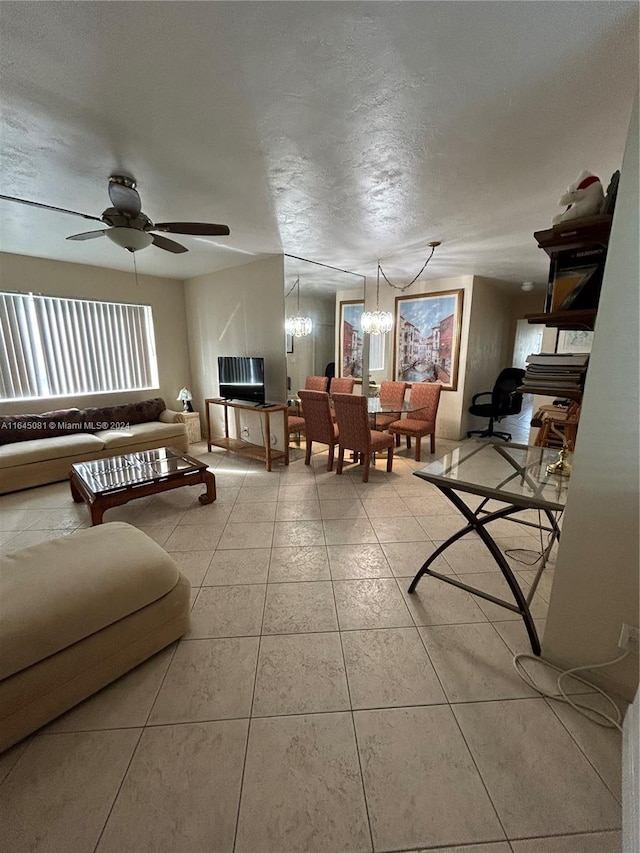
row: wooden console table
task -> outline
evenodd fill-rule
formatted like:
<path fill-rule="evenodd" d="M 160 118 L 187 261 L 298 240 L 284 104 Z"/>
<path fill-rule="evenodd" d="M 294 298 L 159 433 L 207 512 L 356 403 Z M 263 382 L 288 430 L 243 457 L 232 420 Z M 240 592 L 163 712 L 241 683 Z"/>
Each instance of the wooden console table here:
<path fill-rule="evenodd" d="M 265 460 L 267 471 L 271 471 L 272 460 L 284 458 L 284 464 L 289 465 L 287 410 L 287 404 L 267 404 L 260 406 L 250 403 L 219 398 L 207 398 L 205 401 L 208 450 L 211 451 L 212 446 L 217 446 L 250 458 Z M 250 411 L 264 417 L 264 446 L 255 444 L 229 436 L 228 408 Z M 270 442 L 270 415 L 282 412 L 283 419 L 285 447 L 284 451 L 272 449 Z M 224 437 L 212 438 L 211 433 L 211 425 L 210 408 L 212 404 L 224 407 Z"/>

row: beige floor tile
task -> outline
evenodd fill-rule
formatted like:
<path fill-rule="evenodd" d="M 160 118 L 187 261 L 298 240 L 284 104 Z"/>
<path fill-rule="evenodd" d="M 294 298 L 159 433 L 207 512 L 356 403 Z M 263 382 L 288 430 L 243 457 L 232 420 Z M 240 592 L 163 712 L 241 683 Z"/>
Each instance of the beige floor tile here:
<path fill-rule="evenodd" d="M 362 495 L 362 502 L 367 515 L 370 519 L 387 518 L 405 518 L 410 514 L 404 502 L 399 496 L 389 497 L 369 497 Z"/>
<path fill-rule="evenodd" d="M 239 502 L 235 504 L 229 518 L 232 523 L 275 522 L 277 502 L 273 501 L 262 501 L 260 502 Z"/>
<path fill-rule="evenodd" d="M 88 514 L 85 505 L 75 504 L 71 508 L 65 509 L 46 510 L 39 512 L 29 513 L 38 517 L 30 524 L 25 524 L 24 527 L 34 530 L 57 529 L 68 529 L 72 530 L 77 528 L 88 521 Z"/>
<path fill-rule="evenodd" d="M 587 834 L 581 834 L 557 837 L 539 838 L 511 842 L 513 853 L 621 853 L 622 847 L 622 833 L 618 831 Z"/>
<path fill-rule="evenodd" d="M 269 583 L 304 581 L 330 580 L 329 562 L 325 545 L 298 548 L 284 547 L 278 548 L 274 547 L 271 552 L 271 558 L 269 572 Z"/>
<path fill-rule="evenodd" d="M 348 498 L 343 500 L 339 499 L 331 500 L 324 499 L 320 502 L 321 512 L 322 519 L 341 519 L 364 518 L 368 517 L 361 501 L 356 498 Z"/>
<path fill-rule="evenodd" d="M 361 479 L 361 474 L 353 468 L 352 481 L 355 489 L 360 499 L 373 500 L 393 500 L 398 498 L 398 494 L 394 486 L 389 483 L 386 478 L 381 482 L 370 479 L 368 483 L 363 483 Z M 386 465 L 386 456 L 385 458 L 385 467 Z"/>
<path fill-rule="evenodd" d="M 372 543 L 377 544 L 378 541 L 370 521 L 366 518 L 358 518 L 354 519 L 333 519 L 323 521 L 326 545 L 359 544 L 367 544 Z"/>
<path fill-rule="evenodd" d="M 437 517 L 443 515 L 449 515 L 453 514 L 453 508 L 452 504 L 436 492 L 431 492 L 425 491 L 424 486 L 417 482 L 417 488 L 413 488 L 412 484 L 397 487 L 397 491 L 403 494 L 403 500 L 409 512 L 414 516 L 427 517 Z M 461 514 L 456 513 L 460 522 L 463 518 Z"/>
<path fill-rule="evenodd" d="M 134 520 L 134 525 L 152 539 L 158 544 L 164 547 L 175 529 L 174 525 L 150 526 L 138 525 Z M 190 547 L 185 547 L 184 550 L 198 549 L 198 543 Z M 105 515 L 105 521 L 109 520 Z"/>
<path fill-rule="evenodd" d="M 14 853 L 85 853 L 94 849 L 140 735 L 140 729 L 47 735 L 34 738 L 23 753 L 2 786 L 0 802 L 0 822 L 5 849 Z"/>
<path fill-rule="evenodd" d="M 415 515 L 415 517 L 430 539 L 434 541 L 441 541 L 446 539 L 466 526 L 466 521 L 460 513 L 452 514 Z M 476 535 L 471 533 L 466 535 L 472 537 Z"/>
<path fill-rule="evenodd" d="M 538 583 L 536 594 L 544 598 L 549 601 L 555 573 L 554 569 L 548 565 L 543 572 Z M 513 566 L 519 578 L 528 588 L 534 580 L 536 573 L 535 569 L 527 569 L 521 566 L 517 567 Z"/>
<path fill-rule="evenodd" d="M 5 543 L 5 547 L 7 552 L 28 547 L 59 538 L 65 535 L 71 535 L 71 531 L 67 529 L 47 529 L 43 530 L 31 530 L 18 532 Z"/>
<path fill-rule="evenodd" d="M 219 550 L 214 553 L 203 581 L 203 586 L 212 586 L 242 584 L 266 584 L 271 552 L 269 548 L 247 548 L 235 550 Z"/>
<path fill-rule="evenodd" d="M 321 521 L 298 521 L 276 522 L 274 531 L 273 542 L 273 547 L 292 547 L 321 546 L 325 544 L 325 540 L 323 526 Z"/>
<path fill-rule="evenodd" d="M 510 701 L 486 702 L 454 706 L 454 712 L 508 836 L 512 838 L 620 828 L 620 806 L 543 699 L 523 699 Z"/>
<path fill-rule="evenodd" d="M 52 722 L 43 730 L 48 733 L 69 732 L 129 728 L 144 726 L 155 701 L 176 648 L 176 643 L 155 655 Z"/>
<path fill-rule="evenodd" d="M 281 634 L 336 631 L 338 627 L 331 582 L 270 583 L 267 588 L 262 634 Z"/>
<path fill-rule="evenodd" d="M 34 509 L 10 509 L 7 505 L 7 498 L 0 499 L 0 532 L 5 532 L 9 531 L 16 532 L 27 530 L 36 524 L 43 516 L 55 518 L 62 510 L 54 510 L 52 514 L 46 510 L 42 511 Z M 83 509 L 86 517 L 86 507 L 78 505 L 80 513 Z"/>
<path fill-rule="evenodd" d="M 277 717 L 252 720 L 248 747 L 235 853 L 344 853 L 362 853 L 372 850 L 351 716 L 348 712 L 289 717 Z"/>
<path fill-rule="evenodd" d="M 375 850 L 390 850 L 499 840 L 505 836 L 449 706 L 440 705 L 427 707 L 405 708 L 354 712 L 354 718 Z"/>
<path fill-rule="evenodd" d="M 462 582 L 515 605 L 516 601 L 502 573 L 485 572 L 473 574 L 458 574 L 457 578 Z M 514 621 L 523 620 L 521 615 L 484 599 L 479 596 L 474 596 L 474 600 L 490 621 Z M 535 618 L 545 618 L 548 610 L 548 604 L 536 594 L 530 606 L 531 615 Z M 515 577 L 525 597 L 527 592 L 526 585 L 517 577 Z"/>
<path fill-rule="evenodd" d="M 435 549 L 435 545 L 431 541 L 417 542 L 383 543 L 381 546 L 395 576 L 405 578 L 413 578 L 417 572 Z M 442 574 L 452 575 L 453 571 L 443 557 L 438 557 L 431 565 L 432 569 Z"/>
<path fill-rule="evenodd" d="M 332 545 L 327 548 L 332 579 L 351 579 L 381 577 L 391 577 L 392 573 L 381 546 L 374 544 L 364 544 L 360 545 Z"/>
<path fill-rule="evenodd" d="M 348 710 L 350 705 L 339 633 L 314 633 L 310 634 L 295 634 L 263 637 L 261 641 L 252 716 L 268 716 Z"/>
<path fill-rule="evenodd" d="M 291 485 L 287 482 L 281 482 L 279 487 L 277 501 L 282 502 L 318 501 L 318 494 L 315 482 L 311 482 L 304 484 Z"/>
<path fill-rule="evenodd" d="M 500 571 L 499 567 L 485 545 L 476 537 L 472 538 L 467 537 L 450 545 L 442 554 L 456 574 Z M 435 540 L 436 546 L 440 546 L 443 541 Z"/>
<path fill-rule="evenodd" d="M 379 543 L 396 542 L 407 542 L 411 541 L 420 542 L 427 541 L 428 537 L 416 519 L 412 517 L 407 517 L 403 518 L 377 518 L 372 521 L 372 525 Z"/>
<path fill-rule="evenodd" d="M 201 588 L 191 612 L 191 622 L 189 630 L 185 636 L 190 639 L 247 636 L 256 636 L 260 634 L 266 586 L 257 585 L 248 585 L 205 587 Z"/>
<path fill-rule="evenodd" d="M 101 853 L 157 853 L 164 850 L 173 853 L 197 853 L 214 850 L 223 853 L 231 853 L 241 784 L 242 764 L 246 741 L 248 722 L 243 720 L 223 721 L 149 728 L 145 729 L 97 850 Z"/>
<path fill-rule="evenodd" d="M 415 853 L 511 853 L 511 847 L 507 841 L 484 844 L 457 846 L 455 847 L 437 848 L 437 850 L 425 848 Z"/>
<path fill-rule="evenodd" d="M 352 705 L 353 709 L 393 707 L 445 703 L 446 699 L 429 658 L 415 628 L 391 628 L 382 630 L 348 631 L 341 634 Z"/>
<path fill-rule="evenodd" d="M 207 504 L 203 505 L 198 502 L 186 510 L 178 523 L 181 526 L 189 525 L 220 524 L 226 524 L 230 516 L 235 500 L 235 495 L 232 500 L 226 501 L 218 494 L 216 500 L 213 504 Z"/>
<path fill-rule="evenodd" d="M 186 512 L 185 508 L 180 508 L 170 504 L 157 504 L 151 503 L 136 516 L 136 524 L 144 526 L 150 526 L 177 525 Z"/>
<path fill-rule="evenodd" d="M 274 522 L 235 523 L 231 520 L 227 524 L 217 545 L 219 549 L 270 548 L 272 544 L 274 527 Z"/>
<path fill-rule="evenodd" d="M 215 549 L 225 528 L 220 524 L 210 525 L 185 525 L 175 528 L 169 537 L 162 543 L 167 551 L 192 551 L 201 550 L 210 551 Z"/>
<path fill-rule="evenodd" d="M 618 801 L 622 801 L 622 736 L 617 729 L 600 726 L 584 717 L 571 706 L 551 700 L 547 700 L 550 707 L 559 718 Z M 603 697 L 595 693 L 575 697 L 579 702 L 615 718 L 615 711 Z"/>
<path fill-rule="evenodd" d="M 513 667 L 511 654 L 491 624 L 487 623 L 433 626 L 419 629 L 430 657 L 450 702 L 469 702 L 496 699 L 527 698 L 538 695 L 520 678 Z"/>
<path fill-rule="evenodd" d="M 180 570 L 189 580 L 193 587 L 198 587 L 202 584 L 212 557 L 214 553 L 213 549 L 204 551 L 183 551 L 169 552 L 171 557 L 175 560 Z"/>
<path fill-rule="evenodd" d="M 273 481 L 266 484 L 254 485 L 247 482 L 241 486 L 235 503 L 251 502 L 252 503 L 265 501 L 270 502 L 278 500 L 278 495 L 279 481 L 275 475 Z"/>
<path fill-rule="evenodd" d="M 280 500 L 277 504 L 276 519 L 278 521 L 321 520 L 320 502 L 317 500 L 287 501 Z"/>
<path fill-rule="evenodd" d="M 413 626 L 412 620 L 394 578 L 378 578 L 374 579 L 334 581 L 334 590 L 339 623 L 342 631 L 370 628 L 384 628 Z"/>
<path fill-rule="evenodd" d="M 321 500 L 350 499 L 357 498 L 358 494 L 350 478 L 343 475 L 339 476 L 335 474 L 329 474 L 327 479 L 322 481 L 318 480 L 317 490 L 318 498 Z"/>
<path fill-rule="evenodd" d="M 257 637 L 241 637 L 229 639 L 185 640 L 179 644 L 151 713 L 149 724 L 165 724 L 249 717 L 255 675 L 259 641 Z"/>
<path fill-rule="evenodd" d="M 419 582 L 414 593 L 408 594 L 408 585 L 399 580 L 403 596 L 417 626 L 421 626 L 487 622 L 486 617 L 470 594 L 439 579 L 424 575 Z"/>

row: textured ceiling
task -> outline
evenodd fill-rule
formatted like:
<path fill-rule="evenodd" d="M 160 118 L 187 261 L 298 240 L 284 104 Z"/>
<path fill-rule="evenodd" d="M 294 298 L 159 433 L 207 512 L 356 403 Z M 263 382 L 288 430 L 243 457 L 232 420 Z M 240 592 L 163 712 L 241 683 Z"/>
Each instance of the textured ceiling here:
<path fill-rule="evenodd" d="M 414 276 L 426 257 L 428 240 L 443 241 L 424 277 L 475 273 L 517 282 L 546 279 L 547 264 L 531 233 L 549 225 L 561 193 L 584 167 L 600 175 L 605 185 L 621 163 L 633 97 L 638 85 L 638 8 L 634 2 L 421 2 L 417 3 L 281 2 L 3 2 L 0 7 L 3 114 L 0 192 L 99 216 L 108 205 L 107 178 L 120 169 L 136 175 L 145 213 L 153 220 L 198 220 L 229 224 L 230 238 L 179 238 L 190 251 L 177 257 L 152 247 L 137 253 L 138 272 L 184 278 L 281 251 L 372 275 L 377 257 L 400 284 Z M 4 251 L 129 270 L 132 256 L 107 240 L 68 242 L 64 237 L 94 227 L 78 218 L 4 202 L 0 203 L 1 246 Z"/>

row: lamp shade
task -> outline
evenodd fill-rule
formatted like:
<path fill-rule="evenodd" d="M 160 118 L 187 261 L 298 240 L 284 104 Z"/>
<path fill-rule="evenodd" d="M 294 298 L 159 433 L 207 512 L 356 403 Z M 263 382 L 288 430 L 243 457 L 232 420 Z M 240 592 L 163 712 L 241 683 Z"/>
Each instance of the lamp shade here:
<path fill-rule="evenodd" d="M 137 251 L 147 247 L 152 243 L 153 239 L 152 235 L 144 231 L 137 228 L 127 227 L 112 227 L 106 230 L 106 236 L 119 246 L 126 249 L 131 252 Z"/>

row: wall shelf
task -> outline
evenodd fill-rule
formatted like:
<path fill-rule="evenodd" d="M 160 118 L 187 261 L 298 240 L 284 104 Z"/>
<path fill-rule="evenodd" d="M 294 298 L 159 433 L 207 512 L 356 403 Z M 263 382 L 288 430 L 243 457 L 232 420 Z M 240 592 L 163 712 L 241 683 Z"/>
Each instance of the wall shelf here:
<path fill-rule="evenodd" d="M 570 399 L 581 403 L 583 395 L 583 390 L 560 389 L 557 387 L 535 387 L 524 385 L 516 389 L 521 393 L 527 393 L 536 395 Z"/>
<path fill-rule="evenodd" d="M 587 330 L 591 331 L 594 329 L 597 312 L 597 308 L 572 311 L 571 310 L 531 314 L 524 315 L 529 324 L 543 324 L 548 327 L 569 330 Z"/>

